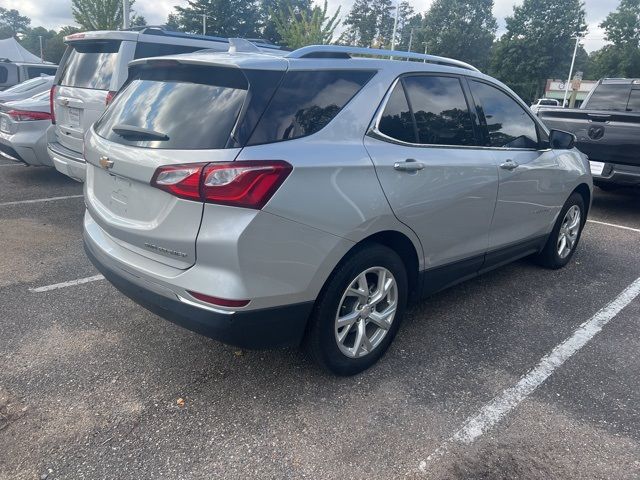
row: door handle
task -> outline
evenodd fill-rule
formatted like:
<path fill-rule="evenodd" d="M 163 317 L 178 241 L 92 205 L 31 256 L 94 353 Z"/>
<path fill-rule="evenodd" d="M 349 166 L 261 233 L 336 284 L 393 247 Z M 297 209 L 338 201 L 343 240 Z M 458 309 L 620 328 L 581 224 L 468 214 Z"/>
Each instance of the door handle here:
<path fill-rule="evenodd" d="M 424 164 L 413 159 L 408 159 L 403 162 L 396 162 L 394 165 L 394 169 L 399 171 L 414 172 L 424 169 L 425 165 Z"/>
<path fill-rule="evenodd" d="M 500 164 L 500 168 L 511 171 L 518 167 L 520 165 L 519 164 L 511 159 L 507 159 L 504 163 Z"/>

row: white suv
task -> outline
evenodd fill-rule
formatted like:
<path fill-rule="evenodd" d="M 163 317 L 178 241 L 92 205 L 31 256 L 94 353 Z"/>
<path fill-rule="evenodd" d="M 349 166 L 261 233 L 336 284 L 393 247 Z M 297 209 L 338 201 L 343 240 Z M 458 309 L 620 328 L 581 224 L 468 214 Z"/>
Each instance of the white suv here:
<path fill-rule="evenodd" d="M 51 92 L 51 109 L 54 134 L 49 136 L 55 139 L 48 144 L 48 152 L 57 170 L 79 181 L 85 181 L 85 162 L 82 154 L 84 133 L 102 114 L 111 99 L 127 79 L 127 64 L 134 59 L 190 52 L 205 49 L 216 51 L 226 51 L 230 46 L 227 38 L 186 34 L 164 30 L 158 27 L 149 27 L 134 31 L 101 31 L 78 33 L 65 37 L 67 48 L 60 64 Z M 277 51 L 279 47 L 263 44 L 260 48 Z"/>

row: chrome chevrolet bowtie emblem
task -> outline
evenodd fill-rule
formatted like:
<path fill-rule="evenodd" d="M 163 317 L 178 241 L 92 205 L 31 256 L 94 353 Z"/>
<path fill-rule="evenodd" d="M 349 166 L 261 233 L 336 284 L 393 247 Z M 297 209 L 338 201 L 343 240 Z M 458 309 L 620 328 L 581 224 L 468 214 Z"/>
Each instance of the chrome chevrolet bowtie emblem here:
<path fill-rule="evenodd" d="M 99 160 L 99 163 L 101 167 L 107 170 L 113 167 L 114 163 L 114 162 L 107 157 L 105 156 L 101 156 Z"/>

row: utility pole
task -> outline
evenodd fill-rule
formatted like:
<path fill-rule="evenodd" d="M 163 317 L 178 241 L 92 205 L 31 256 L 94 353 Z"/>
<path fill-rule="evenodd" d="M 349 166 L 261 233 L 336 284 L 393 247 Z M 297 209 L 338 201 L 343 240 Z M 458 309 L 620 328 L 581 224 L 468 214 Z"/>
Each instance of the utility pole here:
<path fill-rule="evenodd" d="M 123 29 L 126 30 L 130 28 L 130 0 L 123 0 Z"/>
<path fill-rule="evenodd" d="M 427 42 L 423 42 L 424 48 L 424 53 L 426 56 L 427 52 Z M 426 57 L 423 61 L 423 63 L 426 63 Z"/>
<path fill-rule="evenodd" d="M 565 107 L 565 103 L 567 99 L 569 87 L 572 78 L 575 61 L 580 38 L 582 37 L 578 36 L 577 36 L 571 64 L 568 79 L 566 83 L 565 90 L 562 107 L 564 108 Z"/>
<path fill-rule="evenodd" d="M 206 35 L 206 13 L 203 13 L 202 16 L 202 25 L 203 35 Z"/>
<path fill-rule="evenodd" d="M 43 54 L 43 44 L 42 37 L 41 35 L 37 36 L 39 37 L 40 50 L 40 54 L 41 62 L 44 63 Z"/>
<path fill-rule="evenodd" d="M 411 28 L 410 32 L 410 36 L 408 46 L 408 52 L 411 52 L 412 42 L 413 38 L 414 28 Z"/>
<path fill-rule="evenodd" d="M 397 27 L 399 11 L 399 0 L 396 3 L 395 19 L 394 20 L 393 30 L 391 42 L 391 50 L 395 50 L 395 43 L 396 39 Z M 390 56 L 390 59 L 393 59 L 393 56 Z"/>

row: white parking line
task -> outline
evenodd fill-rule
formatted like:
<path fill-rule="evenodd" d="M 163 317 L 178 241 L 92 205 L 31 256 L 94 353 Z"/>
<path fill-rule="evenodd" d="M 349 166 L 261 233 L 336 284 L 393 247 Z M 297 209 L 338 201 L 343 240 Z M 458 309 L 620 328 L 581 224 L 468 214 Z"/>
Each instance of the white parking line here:
<path fill-rule="evenodd" d="M 4 202 L 0 203 L 0 206 L 6 206 L 22 204 L 38 203 L 45 202 L 61 200 L 78 198 L 82 198 L 84 196 L 81 194 L 79 195 L 73 195 L 56 197 L 52 197 L 36 199 L 27 200 L 15 201 Z"/>
<path fill-rule="evenodd" d="M 57 289 L 64 288 L 81 284 L 102 280 L 104 279 L 104 275 L 94 275 L 96 276 L 87 277 L 75 280 L 59 283 L 41 287 L 33 288 L 29 288 L 29 291 L 39 293 Z"/>
<path fill-rule="evenodd" d="M 640 233 L 640 229 L 630 227 L 626 226 L 609 223 L 596 220 L 594 220 L 588 219 L 587 222 L 618 228 L 635 232 Z"/>
<path fill-rule="evenodd" d="M 504 391 L 481 409 L 478 414 L 467 419 L 461 428 L 426 459 L 418 464 L 418 469 L 425 472 L 428 462 L 446 453 L 452 444 L 458 443 L 469 444 L 473 442 L 515 408 L 532 393 L 561 365 L 590 341 L 603 327 L 640 294 L 640 276 L 632 283 L 610 303 L 599 311 L 590 319 L 578 327 L 573 334 L 541 359 L 537 366 L 521 378 L 519 382 Z"/>
<path fill-rule="evenodd" d="M 26 167 L 26 165 L 22 163 L 12 163 L 8 164 L 0 164 L 0 167 L 11 167 L 15 166 Z"/>

